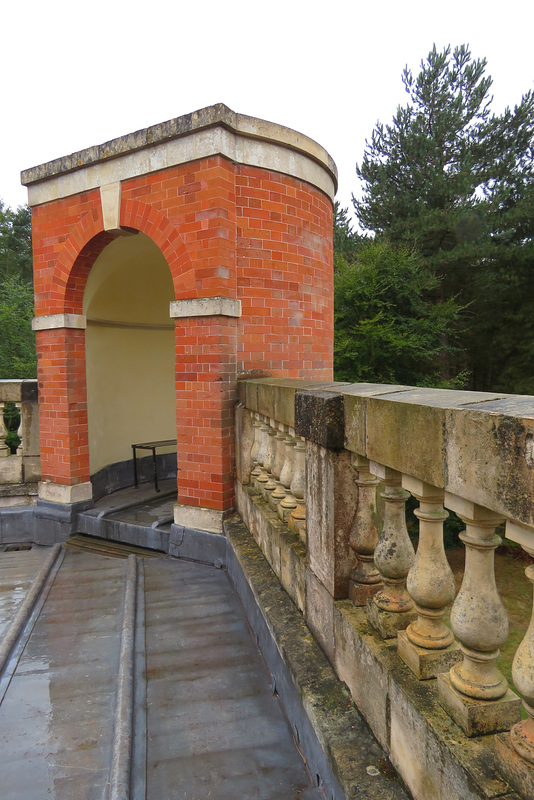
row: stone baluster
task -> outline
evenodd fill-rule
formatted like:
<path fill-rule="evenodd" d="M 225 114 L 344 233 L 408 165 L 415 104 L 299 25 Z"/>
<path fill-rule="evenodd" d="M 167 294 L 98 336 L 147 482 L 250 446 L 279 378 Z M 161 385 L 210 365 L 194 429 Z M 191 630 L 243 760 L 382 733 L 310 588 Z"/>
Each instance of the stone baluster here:
<path fill-rule="evenodd" d="M 503 519 L 499 515 L 476 504 L 446 493 L 445 505 L 456 512 L 466 524 L 466 530 L 459 536 L 466 546 L 464 577 L 451 611 L 451 627 L 460 645 L 464 660 L 438 676 L 439 702 L 468 736 L 485 734 L 509 729 L 518 720 L 520 713 L 520 702 L 518 697 L 508 689 L 507 681 L 494 663 L 508 635 L 508 622 L 506 612 L 497 592 L 494 570 L 494 551 L 502 540 L 494 531 Z"/>
<path fill-rule="evenodd" d="M 295 468 L 290 488 L 291 493 L 296 501 L 296 505 L 292 511 L 288 521 L 289 529 L 299 536 L 305 544 L 306 538 L 305 524 L 306 516 L 305 506 L 306 502 L 306 479 L 305 456 L 306 447 L 305 440 L 300 437 L 297 437 L 295 448 Z"/>
<path fill-rule="evenodd" d="M 382 588 L 381 577 L 374 563 L 374 553 L 379 536 L 378 527 L 378 516 L 376 498 L 377 487 L 380 482 L 369 470 L 369 459 L 353 453 L 351 457 L 351 462 L 357 473 L 355 480 L 358 487 L 358 494 L 357 505 L 350 532 L 350 545 L 356 556 L 357 563 L 350 576 L 349 583 L 349 597 L 356 606 L 365 606 L 368 600 Z"/>
<path fill-rule="evenodd" d="M 452 603 L 456 593 L 456 583 L 445 554 L 443 539 L 443 524 L 449 515 L 443 508 L 444 491 L 413 477 L 403 475 L 402 484 L 421 504 L 414 512 L 419 521 L 419 541 L 414 563 L 407 576 L 407 589 L 413 601 L 418 617 L 406 629 L 398 633 L 398 654 L 419 679 L 428 679 L 448 670 L 463 657 L 451 630 L 444 623 L 442 619 L 447 607 Z"/>
<path fill-rule="evenodd" d="M 260 474 L 261 470 L 261 466 L 257 456 L 260 449 L 261 441 L 261 432 L 260 434 L 261 423 L 259 419 L 259 413 L 250 411 L 250 414 L 254 431 L 254 439 L 250 454 L 251 462 L 255 465 L 251 471 L 251 476 L 252 480 Z"/>
<path fill-rule="evenodd" d="M 0 458 L 4 457 L 8 457 L 10 454 L 10 448 L 6 445 L 5 440 L 8 433 L 4 420 L 3 411 L 4 413 L 4 403 L 0 401 Z"/>
<path fill-rule="evenodd" d="M 15 405 L 18 411 L 19 415 L 19 421 L 16 433 L 19 438 L 19 444 L 16 453 L 18 456 L 22 456 L 24 451 L 24 444 L 22 430 L 23 430 L 22 421 L 23 409 L 22 404 L 17 402 Z"/>
<path fill-rule="evenodd" d="M 263 417 L 260 421 L 260 443 L 256 458 L 260 468 L 259 473 L 255 477 L 254 483 L 257 490 L 261 492 L 264 485 L 270 479 L 265 469 L 265 464 L 269 455 L 269 427 L 267 418 Z"/>
<path fill-rule="evenodd" d="M 283 522 L 288 522 L 289 516 L 297 504 L 296 500 L 291 493 L 291 485 L 295 468 L 295 456 L 296 440 L 294 436 L 294 429 L 290 428 L 286 437 L 285 444 L 285 458 L 280 477 L 280 482 L 285 491 L 285 495 L 278 505 L 278 513 Z"/>
<path fill-rule="evenodd" d="M 383 582 L 383 588 L 367 601 L 367 615 L 370 623 L 383 639 L 395 638 L 400 630 L 405 629 L 416 617 L 412 600 L 406 590 L 406 576 L 415 559 L 415 553 L 407 531 L 405 515 L 405 504 L 410 494 L 401 487 L 401 473 L 374 462 L 370 462 L 370 471 L 384 483 L 385 487 L 381 495 L 384 500 L 384 515 L 382 531 L 375 550 L 374 560 Z"/>
<path fill-rule="evenodd" d="M 273 474 L 276 484 L 276 488 L 271 492 L 269 501 L 274 510 L 276 510 L 280 501 L 285 497 L 286 492 L 281 482 L 281 475 L 286 457 L 286 438 L 287 426 L 280 422 L 276 435 L 276 440 L 277 444 L 275 460 L 273 466 Z"/>
<path fill-rule="evenodd" d="M 533 609 L 528 629 L 516 652 L 512 667 L 512 675 L 514 684 L 522 698 L 524 708 L 527 714 L 527 718 L 513 726 L 509 734 L 501 734 L 495 737 L 495 756 L 496 766 L 510 784 L 521 796 L 530 800 L 534 797 L 534 597 L 533 599 Z M 507 525 L 507 537 L 520 543 L 525 551 L 534 559 L 534 528 L 528 528 L 509 521 Z M 534 565 L 530 565 L 525 572 L 527 579 L 534 585 Z"/>
<path fill-rule="evenodd" d="M 273 419 L 269 420 L 268 439 L 268 450 L 266 459 L 264 462 L 264 467 L 269 478 L 263 487 L 265 493 L 264 497 L 268 500 L 270 493 L 276 489 L 276 484 L 273 473 L 273 469 L 276 458 L 277 442 L 276 437 L 277 431 L 275 423 Z"/>

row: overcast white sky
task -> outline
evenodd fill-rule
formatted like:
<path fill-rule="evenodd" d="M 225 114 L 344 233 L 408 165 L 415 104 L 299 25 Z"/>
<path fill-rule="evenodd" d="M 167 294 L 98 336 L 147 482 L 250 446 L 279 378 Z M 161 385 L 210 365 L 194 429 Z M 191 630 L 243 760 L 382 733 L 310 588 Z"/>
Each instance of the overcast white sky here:
<path fill-rule="evenodd" d="M 26 202 L 26 189 L 20 186 L 20 170 L 221 101 L 235 111 L 289 126 L 317 140 L 334 158 L 340 175 L 338 198 L 345 207 L 358 187 L 354 169 L 377 120 L 389 123 L 398 104 L 407 102 L 400 75 L 406 63 L 415 71 L 435 42 L 439 48 L 468 42 L 475 57 L 487 57 L 487 73 L 493 77 L 494 111 L 516 104 L 534 84 L 534 4 L 529 0 L 492 3 L 480 0 L 447 0 L 438 4 L 423 0 L 334 1 L 267 0 L 263 3 L 241 0 L 153 0 L 149 2 L 29 0 L 4 4 L 0 17 L 0 37 L 3 68 L 0 137 L 0 198 L 12 208 Z"/>

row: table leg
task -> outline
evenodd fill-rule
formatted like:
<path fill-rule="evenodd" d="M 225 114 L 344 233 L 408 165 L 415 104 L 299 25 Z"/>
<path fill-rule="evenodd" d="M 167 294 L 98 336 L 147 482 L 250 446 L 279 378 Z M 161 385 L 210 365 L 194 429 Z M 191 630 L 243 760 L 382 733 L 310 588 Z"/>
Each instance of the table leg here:
<path fill-rule="evenodd" d="M 134 478 L 134 485 L 137 489 L 138 485 L 138 476 L 137 472 L 136 453 L 136 447 L 132 444 L 133 456 Z"/>
<path fill-rule="evenodd" d="M 156 492 L 159 492 L 160 490 L 158 486 L 157 459 L 156 461 L 156 447 L 152 448 L 153 456 L 154 476 L 155 484 L 155 488 Z"/>

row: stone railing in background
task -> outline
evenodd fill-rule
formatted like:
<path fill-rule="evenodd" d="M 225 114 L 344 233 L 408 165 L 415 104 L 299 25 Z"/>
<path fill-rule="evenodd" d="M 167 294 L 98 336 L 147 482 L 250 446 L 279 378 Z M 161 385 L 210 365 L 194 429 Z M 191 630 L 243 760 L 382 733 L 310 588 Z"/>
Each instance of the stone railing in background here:
<path fill-rule="evenodd" d="M 412 794 L 419 800 L 534 796 L 534 617 L 514 659 L 513 678 L 522 699 L 510 689 L 494 663 L 508 635 L 508 620 L 495 585 L 494 552 L 501 540 L 495 530 L 505 522 L 507 536 L 534 556 L 534 398 L 529 397 L 365 384 L 351 385 L 277 379 L 241 381 L 236 417 L 237 453 L 237 505 L 240 513 L 285 589 L 289 593 Z M 466 524 L 461 537 L 466 551 L 464 578 L 458 593 L 443 547 L 443 524 L 449 508 Z M 410 495 L 418 502 L 419 538 L 416 554 L 406 529 L 405 504 Z M 526 570 L 526 580 L 534 583 L 534 565 Z M 449 628 L 442 620 L 453 601 Z M 526 713 L 521 722 L 521 699 Z"/>
<path fill-rule="evenodd" d="M 39 420 L 38 413 L 38 389 L 36 380 L 0 380 L 0 507 L 27 504 L 35 502 L 37 494 L 37 485 L 41 475 L 40 468 Z M 19 410 L 20 422 L 17 432 L 20 441 L 16 453 L 12 454 L 11 449 L 6 443 L 8 431 L 4 422 L 4 409 L 9 402 Z"/>

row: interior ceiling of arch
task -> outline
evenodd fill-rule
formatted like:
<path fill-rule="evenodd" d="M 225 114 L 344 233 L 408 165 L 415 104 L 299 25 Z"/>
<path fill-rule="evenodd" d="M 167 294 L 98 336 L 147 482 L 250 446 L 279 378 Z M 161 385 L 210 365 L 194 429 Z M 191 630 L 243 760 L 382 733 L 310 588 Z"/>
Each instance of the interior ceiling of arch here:
<path fill-rule="evenodd" d="M 110 321 L 144 325 L 164 325 L 174 327 L 169 317 L 169 304 L 174 298 L 174 290 L 171 274 L 166 260 L 159 249 L 148 236 L 142 233 L 119 237 L 107 246 L 95 261 L 89 275 L 85 289 L 83 309 L 89 324 L 95 322 Z"/>

